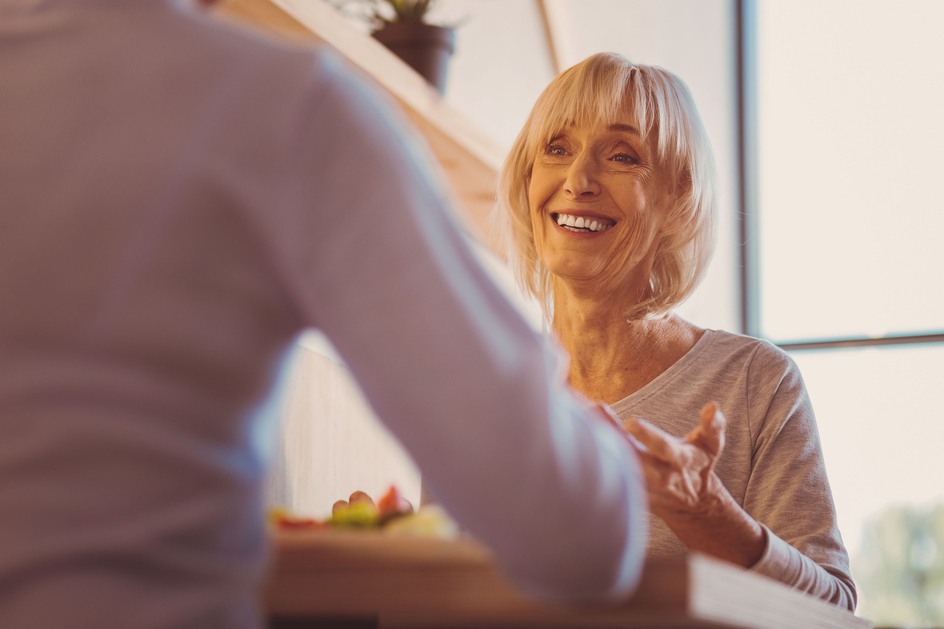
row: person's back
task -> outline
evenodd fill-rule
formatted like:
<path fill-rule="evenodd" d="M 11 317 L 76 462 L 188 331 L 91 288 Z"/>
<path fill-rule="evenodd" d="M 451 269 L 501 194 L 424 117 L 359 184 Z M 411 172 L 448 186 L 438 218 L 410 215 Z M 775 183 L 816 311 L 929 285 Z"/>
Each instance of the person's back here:
<path fill-rule="evenodd" d="M 41 596 L 82 614 L 83 603 L 107 595 L 128 626 L 173 626 L 196 612 L 205 615 L 197 626 L 215 626 L 228 613 L 251 603 L 260 564 L 261 531 L 254 506 L 261 462 L 249 446 L 251 410 L 271 384 L 273 367 L 302 321 L 279 278 L 271 235 L 256 213 L 261 200 L 278 198 L 286 153 L 278 148 L 302 98 L 312 66 L 310 57 L 252 44 L 157 2 L 127 2 L 75 9 L 67 3 L 0 16 L 0 304 L 0 479 L 0 576 L 4 581 L 3 612 L 16 619 L 16 604 L 29 611 L 38 627 L 44 625 L 31 596 Z"/>
<path fill-rule="evenodd" d="M 300 328 L 319 326 L 332 338 L 382 418 L 410 450 L 444 505 L 495 549 L 507 568 L 538 591 L 577 597 L 625 593 L 634 584 L 645 539 L 644 514 L 632 456 L 608 427 L 591 425 L 576 399 L 548 389 L 544 349 L 481 272 L 442 209 L 445 197 L 423 170 L 424 153 L 360 84 L 349 82 L 333 57 L 260 42 L 163 0 L 0 0 L 0 433 L 0 625 L 7 626 L 251 627 L 259 621 L 254 605 L 264 546 L 259 487 L 264 463 L 253 447 L 254 410 L 271 388 L 276 366 Z M 545 481 L 547 494 L 523 497 Z M 561 540 L 572 531 L 578 536 L 571 548 Z"/>

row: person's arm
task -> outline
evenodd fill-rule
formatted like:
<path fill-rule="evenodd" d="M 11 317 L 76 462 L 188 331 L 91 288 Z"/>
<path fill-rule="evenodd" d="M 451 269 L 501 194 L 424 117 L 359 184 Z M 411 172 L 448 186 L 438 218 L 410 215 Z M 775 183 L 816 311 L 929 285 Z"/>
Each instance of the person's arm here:
<path fill-rule="evenodd" d="M 538 595 L 570 600 L 610 600 L 628 595 L 637 581 L 647 542 L 645 495 L 634 454 L 621 435 L 564 385 L 560 355 L 528 326 L 481 269 L 447 209 L 452 205 L 426 148 L 374 90 L 347 74 L 331 57 L 323 56 L 299 137 L 296 212 L 284 237 L 294 239 L 283 264 L 305 321 L 324 330 L 340 352 L 375 411 L 410 452 L 438 500 L 470 532 L 493 549 L 500 564 L 525 587 Z"/>
<path fill-rule="evenodd" d="M 798 368 L 789 357 L 771 346 L 762 343 L 750 361 L 749 404 L 754 445 L 752 473 L 744 499 L 744 508 L 765 527 L 767 542 L 763 555 L 751 569 L 850 610 L 855 610 L 856 592 L 849 568 L 848 556 L 838 529 L 835 509 L 827 477 L 814 413 Z"/>
<path fill-rule="evenodd" d="M 689 551 L 700 551 L 752 570 L 849 610 L 855 609 L 855 588 L 848 568 L 848 557 L 840 539 L 812 410 L 796 366 L 781 352 L 762 344 L 763 356 L 752 355 L 748 406 L 754 443 L 751 475 L 743 505 L 739 506 L 712 470 L 724 447 L 725 419 L 712 403 L 703 408 L 698 427 L 682 439 L 672 436 L 644 420 L 627 420 L 623 425 L 642 444 L 641 458 L 647 482 L 652 512 L 663 520 Z"/>

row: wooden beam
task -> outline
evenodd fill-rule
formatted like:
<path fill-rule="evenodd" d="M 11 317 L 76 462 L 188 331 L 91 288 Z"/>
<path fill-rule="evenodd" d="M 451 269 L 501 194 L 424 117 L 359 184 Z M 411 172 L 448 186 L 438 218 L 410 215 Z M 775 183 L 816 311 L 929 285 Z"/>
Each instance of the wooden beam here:
<path fill-rule="evenodd" d="M 537 7 L 542 21 L 548 52 L 555 74 L 559 74 L 572 65 L 575 61 L 569 37 L 569 31 L 564 14 L 564 10 L 561 0 L 536 0 Z"/>

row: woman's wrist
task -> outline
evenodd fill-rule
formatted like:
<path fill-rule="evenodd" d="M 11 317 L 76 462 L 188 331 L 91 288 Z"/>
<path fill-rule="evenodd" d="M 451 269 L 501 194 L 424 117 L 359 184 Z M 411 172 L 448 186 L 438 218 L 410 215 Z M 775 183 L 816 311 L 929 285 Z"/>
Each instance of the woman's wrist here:
<path fill-rule="evenodd" d="M 710 496 L 703 504 L 698 514 L 694 516 L 673 518 L 666 523 L 688 550 L 701 552 L 749 569 L 760 560 L 766 548 L 767 540 L 763 527 L 738 505 L 723 486 L 717 476 L 712 475 Z"/>

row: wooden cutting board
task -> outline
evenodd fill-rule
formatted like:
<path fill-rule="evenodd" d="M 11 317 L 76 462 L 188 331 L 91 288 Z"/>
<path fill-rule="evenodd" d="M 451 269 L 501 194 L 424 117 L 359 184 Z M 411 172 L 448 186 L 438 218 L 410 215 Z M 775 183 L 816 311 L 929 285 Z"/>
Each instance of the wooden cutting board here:
<path fill-rule="evenodd" d="M 765 629 L 828 628 L 868 629 L 872 624 L 831 605 L 740 568 L 701 555 L 648 561 L 639 588 L 631 600 L 614 607 L 575 608 L 535 602 L 514 588 L 496 567 L 488 550 L 470 539 L 444 540 L 385 536 L 378 532 L 340 532 L 330 531 L 280 531 L 274 538 L 274 563 L 263 595 L 270 618 L 339 618 L 377 620 L 380 627 L 427 627 L 450 628 L 475 627 L 533 628 L 676 627 L 729 627 Z"/>

